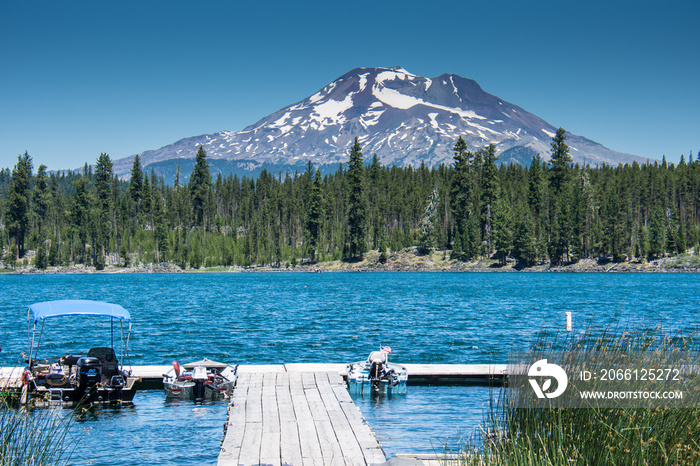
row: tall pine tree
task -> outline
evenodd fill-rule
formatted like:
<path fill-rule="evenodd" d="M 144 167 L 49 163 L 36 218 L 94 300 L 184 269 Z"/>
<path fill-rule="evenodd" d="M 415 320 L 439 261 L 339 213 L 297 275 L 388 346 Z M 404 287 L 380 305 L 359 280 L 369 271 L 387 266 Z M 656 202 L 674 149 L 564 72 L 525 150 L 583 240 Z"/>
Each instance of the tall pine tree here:
<path fill-rule="evenodd" d="M 208 194 L 212 184 L 211 179 L 208 162 L 206 158 L 206 153 L 201 145 L 200 145 L 195 158 L 195 164 L 194 169 L 189 181 L 189 187 L 193 210 L 195 223 L 201 227 L 205 227 L 206 213 Z"/>
<path fill-rule="evenodd" d="M 309 249 L 310 257 L 313 263 L 316 259 L 316 254 L 319 246 L 321 230 L 323 225 L 323 206 L 322 189 L 321 185 L 322 181 L 322 176 L 319 170 L 316 170 L 315 175 L 313 176 L 311 188 L 306 215 L 306 223 L 305 221 L 307 239 L 306 242 Z"/>
<path fill-rule="evenodd" d="M 105 248 L 109 243 L 111 235 L 113 212 L 114 208 L 113 203 L 114 197 L 112 192 L 114 175 L 113 171 L 112 162 L 108 154 L 102 152 L 97 160 L 94 176 L 95 182 L 95 207 L 97 212 L 96 225 L 96 231 L 94 247 L 96 264 L 104 265 Z"/>
<path fill-rule="evenodd" d="M 30 186 L 32 175 L 32 158 L 26 152 L 18 157 L 18 162 L 13 169 L 5 203 L 6 210 L 5 217 L 6 226 L 11 236 L 15 238 L 16 260 L 24 256 L 25 242 L 25 237 L 29 228 L 30 200 Z"/>
<path fill-rule="evenodd" d="M 128 189 L 129 196 L 133 204 L 135 210 L 134 214 L 138 216 L 142 196 L 143 184 L 143 172 L 138 153 L 135 156 L 131 171 Z"/>
<path fill-rule="evenodd" d="M 451 208 L 455 229 L 453 237 L 453 257 L 460 259 L 465 258 L 465 244 L 470 244 L 470 234 L 468 230 L 468 224 L 467 220 L 470 215 L 470 207 L 471 179 L 470 166 L 474 156 L 468 149 L 465 140 L 460 136 L 457 142 L 453 148 L 454 158 L 454 164 L 452 175 L 450 192 Z M 466 248 L 471 253 L 470 247 Z"/>
<path fill-rule="evenodd" d="M 571 166 L 572 158 L 569 153 L 570 149 L 566 142 L 565 130 L 559 127 L 551 143 L 551 173 L 550 180 L 551 194 L 550 221 L 549 225 L 550 231 L 549 253 L 551 264 L 558 265 L 569 261 L 570 249 L 573 230 L 571 220 L 572 211 L 571 206 L 573 198 L 571 190 Z"/>
<path fill-rule="evenodd" d="M 364 185 L 364 176 L 363 157 L 358 139 L 356 138 L 350 152 L 348 166 L 347 179 L 348 177 L 348 213 L 349 247 L 348 254 L 350 258 L 358 258 L 362 260 L 365 249 L 366 219 L 366 205 Z"/>

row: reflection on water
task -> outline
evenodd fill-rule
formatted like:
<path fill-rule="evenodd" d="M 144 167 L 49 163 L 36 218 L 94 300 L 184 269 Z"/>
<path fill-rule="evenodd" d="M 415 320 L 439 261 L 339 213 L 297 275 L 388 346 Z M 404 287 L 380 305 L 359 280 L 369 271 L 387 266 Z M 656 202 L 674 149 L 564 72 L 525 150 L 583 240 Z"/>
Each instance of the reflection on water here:
<path fill-rule="evenodd" d="M 409 386 L 406 395 L 371 397 L 373 396 L 353 396 L 353 400 L 372 429 L 388 457 L 401 453 L 435 453 L 456 452 L 462 442 L 470 438 L 483 420 L 483 413 L 487 411 L 490 398 L 498 399 L 498 389 L 493 390 L 487 387 L 431 386 Z"/>

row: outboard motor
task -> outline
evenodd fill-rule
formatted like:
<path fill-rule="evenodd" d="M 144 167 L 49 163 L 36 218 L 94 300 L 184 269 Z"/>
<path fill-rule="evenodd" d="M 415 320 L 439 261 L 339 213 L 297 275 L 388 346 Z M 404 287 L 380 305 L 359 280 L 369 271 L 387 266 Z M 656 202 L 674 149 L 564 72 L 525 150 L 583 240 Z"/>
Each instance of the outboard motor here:
<path fill-rule="evenodd" d="M 196 366 L 193 370 L 192 375 L 192 379 L 195 383 L 194 390 L 194 394 L 195 400 L 200 400 L 205 398 L 205 383 L 208 379 L 207 371 L 204 366 Z"/>
<path fill-rule="evenodd" d="M 384 372 L 384 367 L 387 362 L 387 353 L 380 351 L 375 351 L 370 353 L 368 360 L 370 367 L 369 376 L 373 391 L 375 393 L 379 392 L 379 384 Z"/>
<path fill-rule="evenodd" d="M 96 387 L 101 381 L 101 364 L 98 358 L 90 357 L 82 357 L 77 361 L 78 373 L 78 392 L 81 394 L 91 398 L 96 391 Z"/>

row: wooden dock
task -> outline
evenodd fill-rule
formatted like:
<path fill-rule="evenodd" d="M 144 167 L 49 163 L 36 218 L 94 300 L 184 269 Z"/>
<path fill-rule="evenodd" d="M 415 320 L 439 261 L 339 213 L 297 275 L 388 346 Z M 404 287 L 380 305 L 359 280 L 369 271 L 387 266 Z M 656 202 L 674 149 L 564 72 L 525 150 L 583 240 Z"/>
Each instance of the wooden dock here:
<path fill-rule="evenodd" d="M 345 364 L 323 364 L 291 363 L 271 365 L 241 365 L 237 367 L 238 379 L 232 397 L 218 461 L 218 465 L 378 465 L 386 462 L 384 452 L 347 391 L 344 379 L 347 377 Z M 433 365 L 405 364 L 411 385 L 501 385 L 507 380 L 508 365 L 502 364 L 454 365 Z M 139 389 L 163 389 L 162 376 L 172 367 L 168 365 L 131 366 L 132 375 L 139 379 Z M 0 391 L 18 390 L 21 386 L 22 367 L 0 367 Z M 452 464 L 447 458 L 438 459 L 413 456 L 410 463 L 408 458 L 402 458 L 403 464 Z"/>
<path fill-rule="evenodd" d="M 508 365 L 503 364 L 404 364 L 409 374 L 408 385 L 482 385 L 487 386 L 503 384 L 507 378 Z M 300 372 L 317 371 L 336 372 L 343 378 L 347 377 L 346 365 L 341 363 L 314 364 L 302 363 L 290 363 L 273 365 L 238 365 L 238 372 L 267 372 L 271 371 L 290 372 Z M 162 381 L 163 375 L 173 366 L 167 365 L 137 365 L 128 367 L 139 380 L 137 387 L 139 390 L 150 389 L 163 389 Z M 0 388 L 15 390 L 21 386 L 22 367 L 0 367 Z"/>
<path fill-rule="evenodd" d="M 385 455 L 371 430 L 352 401 L 342 378 L 337 370 L 309 372 L 294 371 L 286 372 L 284 366 L 279 366 L 280 370 L 248 372 L 244 370 L 240 373 L 233 393 L 217 465 L 371 465 L 386 463 Z"/>

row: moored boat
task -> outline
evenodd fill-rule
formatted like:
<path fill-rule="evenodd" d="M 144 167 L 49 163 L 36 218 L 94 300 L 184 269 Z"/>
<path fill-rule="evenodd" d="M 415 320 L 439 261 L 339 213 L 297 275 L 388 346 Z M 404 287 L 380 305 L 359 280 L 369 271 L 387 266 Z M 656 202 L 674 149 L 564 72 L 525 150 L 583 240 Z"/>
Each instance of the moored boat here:
<path fill-rule="evenodd" d="M 406 368 L 398 364 L 389 362 L 388 356 L 391 352 L 391 347 L 380 347 L 380 350 L 371 352 L 366 360 L 353 363 L 347 365 L 348 383 L 348 387 L 351 394 L 405 394 L 408 375 Z"/>
<path fill-rule="evenodd" d="M 60 300 L 37 303 L 30 305 L 28 311 L 28 323 L 32 327 L 27 364 L 23 374 L 20 400 L 21 404 L 59 404 L 69 407 L 81 403 L 113 403 L 132 402 L 136 390 L 135 386 L 137 379 L 124 369 L 124 360 L 128 355 L 128 342 L 131 329 L 131 318 L 129 312 L 119 305 L 99 301 L 79 300 Z M 82 316 L 109 317 L 111 333 L 110 346 L 101 346 L 90 348 L 85 357 L 80 354 L 68 354 L 59 358 L 38 359 L 38 351 L 46 319 L 62 317 L 78 318 Z M 121 349 L 119 358 L 114 348 L 114 320 L 119 322 L 121 341 Z M 37 323 L 41 324 L 37 338 Z M 125 326 L 128 322 L 128 331 L 125 336 Z"/>
<path fill-rule="evenodd" d="M 203 358 L 203 360 L 185 364 L 181 366 L 177 361 L 173 361 L 173 366 L 163 377 L 163 382 L 166 398 L 173 399 L 196 400 L 219 400 L 227 398 L 231 395 L 236 379 L 236 371 L 237 367 Z"/>

